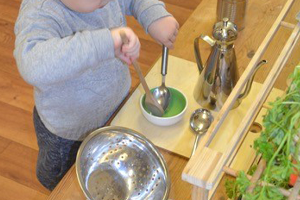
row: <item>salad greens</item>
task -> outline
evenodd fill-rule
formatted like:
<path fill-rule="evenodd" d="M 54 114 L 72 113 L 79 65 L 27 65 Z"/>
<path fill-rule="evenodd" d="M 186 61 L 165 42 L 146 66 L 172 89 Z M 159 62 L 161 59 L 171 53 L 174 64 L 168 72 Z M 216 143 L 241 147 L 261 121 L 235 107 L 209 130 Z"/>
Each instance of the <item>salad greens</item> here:
<path fill-rule="evenodd" d="M 271 199 L 282 200 L 287 199 L 278 190 L 279 187 L 289 189 L 289 184 L 290 175 L 296 172 L 296 170 L 300 170 L 299 152 L 300 142 L 299 136 L 300 134 L 300 66 L 297 66 L 290 77 L 292 81 L 288 89 L 283 97 L 277 98 L 275 102 L 271 103 L 271 108 L 264 117 L 263 124 L 264 129 L 259 138 L 256 139 L 254 143 L 254 148 L 258 154 L 260 154 L 267 164 L 266 168 L 260 178 L 251 194 L 246 192 L 247 187 L 251 184 L 249 180 L 244 172 L 240 172 L 239 175 L 235 181 L 227 181 L 225 185 L 228 198 L 235 199 L 241 195 L 247 200 L 267 200 Z M 272 184 L 272 186 L 264 184 L 259 184 L 263 182 Z"/>

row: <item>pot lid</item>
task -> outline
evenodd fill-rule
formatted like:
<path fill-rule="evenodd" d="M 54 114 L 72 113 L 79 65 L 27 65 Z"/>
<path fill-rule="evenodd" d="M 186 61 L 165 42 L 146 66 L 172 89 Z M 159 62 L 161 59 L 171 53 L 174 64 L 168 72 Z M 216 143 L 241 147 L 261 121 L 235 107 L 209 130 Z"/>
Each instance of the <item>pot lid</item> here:
<path fill-rule="evenodd" d="M 217 22 L 214 26 L 213 32 L 213 36 L 216 40 L 220 41 L 229 42 L 233 41 L 237 39 L 238 32 L 237 30 L 237 26 L 227 18 L 223 18 L 223 20 L 219 22 Z"/>

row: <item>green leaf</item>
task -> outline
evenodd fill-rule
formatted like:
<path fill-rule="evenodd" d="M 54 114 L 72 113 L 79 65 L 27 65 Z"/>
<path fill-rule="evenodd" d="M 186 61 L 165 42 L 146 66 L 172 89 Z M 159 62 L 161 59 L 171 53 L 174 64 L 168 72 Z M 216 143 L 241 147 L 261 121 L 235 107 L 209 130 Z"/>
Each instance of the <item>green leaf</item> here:
<path fill-rule="evenodd" d="M 240 172 L 236 180 L 236 182 L 239 188 L 240 193 L 243 194 L 247 191 L 246 190 L 250 185 L 251 184 L 245 173 L 246 172 L 241 171 Z"/>
<path fill-rule="evenodd" d="M 279 192 L 278 187 L 282 187 L 288 189 L 289 176 L 297 170 L 300 171 L 300 162 L 299 158 L 300 146 L 300 141 L 295 141 L 295 137 L 300 131 L 300 66 L 297 66 L 294 71 L 290 76 L 292 80 L 291 84 L 287 90 L 286 94 L 281 97 L 276 98 L 274 102 L 269 103 L 271 107 L 263 118 L 263 130 L 259 138 L 254 141 L 254 148 L 257 154 L 261 154 L 263 159 L 265 159 L 267 163 L 267 167 L 260 178 L 258 182 L 262 182 L 271 184 L 274 186 L 256 184 L 252 193 L 250 194 L 246 192 L 250 184 L 250 182 L 244 172 L 240 172 L 235 182 L 228 183 L 228 191 L 231 191 L 230 195 L 234 198 L 241 194 L 247 200 L 279 200 L 287 199 Z"/>

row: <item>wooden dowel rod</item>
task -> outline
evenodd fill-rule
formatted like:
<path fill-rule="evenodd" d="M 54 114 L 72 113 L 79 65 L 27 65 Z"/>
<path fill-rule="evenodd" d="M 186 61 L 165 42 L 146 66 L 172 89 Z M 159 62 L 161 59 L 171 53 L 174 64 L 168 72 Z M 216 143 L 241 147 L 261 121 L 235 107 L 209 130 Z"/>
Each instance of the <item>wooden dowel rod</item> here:
<path fill-rule="evenodd" d="M 288 200 L 293 200 L 297 199 L 298 193 L 299 195 L 300 185 L 300 177 L 298 176 L 295 184 L 291 193 L 291 195 L 290 195 Z"/>
<path fill-rule="evenodd" d="M 287 61 L 299 38 L 300 34 L 300 23 L 298 23 L 285 45 L 269 74 L 264 83 L 260 91 L 257 96 L 257 97 L 251 105 L 248 111 L 236 131 L 228 145 L 229 148 L 225 150 L 221 159 L 218 164 L 215 168 L 208 180 L 209 183 L 215 183 L 221 173 L 222 169 L 228 161 L 231 155 L 234 151 L 239 142 L 245 135 L 245 134 L 249 129 L 254 119 L 257 115 L 261 107 L 270 93 L 275 82 Z"/>
<path fill-rule="evenodd" d="M 272 107 L 266 104 L 263 104 L 262 107 L 269 110 L 269 109 L 273 108 Z"/>
<path fill-rule="evenodd" d="M 263 158 L 259 163 L 257 168 L 255 172 L 250 180 L 251 184 L 247 189 L 247 192 L 252 193 L 254 188 L 255 188 L 255 183 L 258 181 L 266 167 L 266 162 Z"/>
<path fill-rule="evenodd" d="M 234 148 L 228 148 L 223 155 L 222 159 L 216 167 L 213 173 L 216 177 L 211 177 L 209 182 L 215 182 L 215 181 L 221 173 L 221 170 L 225 164 L 228 160 L 232 152 L 235 148 L 237 144 L 245 134 L 246 130 L 248 130 L 253 118 L 257 115 L 258 109 L 256 108 L 260 108 L 267 97 L 280 73 L 289 57 L 299 38 L 300 34 L 300 25 L 299 22 L 294 30 L 291 35 L 274 65 L 257 97 L 244 118 L 241 123 L 232 139 L 228 145 L 228 146 Z"/>
<path fill-rule="evenodd" d="M 239 173 L 239 172 L 233 169 L 226 166 L 224 166 L 223 170 L 225 173 L 234 177 L 237 177 Z M 291 192 L 287 190 L 282 188 L 278 188 L 278 189 L 283 196 L 288 197 L 291 195 Z M 271 186 L 276 187 L 273 185 L 268 183 L 262 182 L 258 183 L 262 186 Z M 247 175 L 247 178 L 250 180 L 252 177 L 253 176 Z M 296 200 L 300 200 L 300 195 L 298 195 L 296 199 Z"/>
<path fill-rule="evenodd" d="M 278 29 L 281 22 L 287 14 L 295 0 L 288 0 L 273 25 L 252 59 L 246 69 L 242 75 L 228 98 L 222 108 L 219 112 L 214 121 L 211 125 L 206 134 L 199 143 L 199 147 L 195 154 L 200 155 L 203 148 L 209 146 L 209 145 L 218 131 L 241 92 L 244 87 L 253 73 L 255 69 L 257 64 L 261 58 L 262 54 L 266 51 L 267 47 L 270 43 Z M 194 177 L 194 178 L 198 180 L 199 186 L 205 185 L 209 190 L 212 186 L 213 187 L 221 173 L 223 167 L 228 160 L 235 148 L 238 143 L 237 141 L 240 141 L 246 131 L 242 130 L 245 131 L 241 134 L 239 133 L 234 135 L 234 137 L 225 153 L 227 155 L 223 155 L 211 174 L 209 174 L 208 180 L 204 180 Z M 193 177 L 194 176 L 188 172 L 198 171 L 197 170 L 200 166 L 196 165 L 192 165 L 198 160 L 197 156 L 193 156 L 188 163 L 184 169 L 183 174 Z M 193 181 L 187 181 L 196 185 Z M 274 73 L 272 74 L 276 74 L 277 70 L 276 68 Z M 286 50 L 282 52 L 286 54 Z M 276 79 L 277 76 L 271 78 Z M 235 144 L 231 144 L 233 140 Z M 269 83 L 265 84 L 269 86 Z M 250 124 L 248 128 L 249 131 Z"/>
<path fill-rule="evenodd" d="M 244 88 L 249 79 L 253 73 L 255 69 L 257 64 L 261 58 L 261 57 L 266 50 L 271 41 L 275 35 L 280 26 L 281 21 L 284 19 L 291 7 L 295 0 L 288 0 L 270 30 L 265 38 L 261 44 L 245 70 L 234 88 L 221 109 L 213 122 L 205 135 L 199 143 L 198 147 L 208 146 L 211 142 L 222 124 L 232 107 L 233 107 L 234 103 Z M 201 147 L 196 150 L 201 151 Z M 190 161 L 194 159 L 191 157 Z"/>
<path fill-rule="evenodd" d="M 251 183 L 249 187 L 248 187 L 246 191 L 248 192 L 246 193 L 252 193 L 256 185 L 256 184 L 264 171 L 266 167 L 266 162 L 263 158 L 259 163 L 257 168 L 255 172 L 251 178 L 250 179 L 250 183 Z M 242 198 L 242 200 L 245 200 L 245 198 Z"/>
<path fill-rule="evenodd" d="M 295 0 L 288 0 L 270 30 L 261 44 L 245 70 L 234 88 L 221 109 L 213 122 L 208 130 L 206 134 L 200 142 L 198 146 L 204 146 L 203 143 L 207 146 L 210 144 L 226 117 L 236 101 L 238 97 L 244 88 L 249 79 L 252 75 L 256 68 L 257 63 L 260 61 L 261 57 L 274 37 L 276 33 L 280 26 L 280 24 L 287 14 Z M 201 148 L 198 148 L 198 151 L 201 151 Z"/>
<path fill-rule="evenodd" d="M 296 25 L 288 22 L 282 21 L 281 24 L 281 26 L 292 29 L 294 29 Z"/>
<path fill-rule="evenodd" d="M 223 172 L 225 172 L 227 174 L 236 178 L 239 174 L 239 172 L 229 167 L 225 166 L 223 168 Z M 247 177 L 249 180 L 253 177 L 247 174 Z"/>

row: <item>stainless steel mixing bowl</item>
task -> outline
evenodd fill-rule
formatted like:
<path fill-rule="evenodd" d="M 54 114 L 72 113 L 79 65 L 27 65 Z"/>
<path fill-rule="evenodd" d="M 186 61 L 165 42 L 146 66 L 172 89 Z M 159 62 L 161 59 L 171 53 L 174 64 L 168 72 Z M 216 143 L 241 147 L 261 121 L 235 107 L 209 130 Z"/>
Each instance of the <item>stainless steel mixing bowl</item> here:
<path fill-rule="evenodd" d="M 92 133 L 84 140 L 79 149 L 76 162 L 76 170 L 80 185 L 87 198 L 91 200 L 167 200 L 169 195 L 170 185 L 170 181 L 168 172 L 165 161 L 153 143 L 137 132 L 126 128 L 112 126 L 110 127 L 100 128 Z"/>

